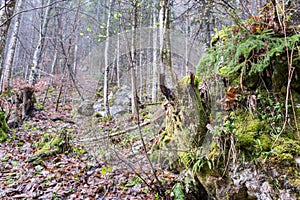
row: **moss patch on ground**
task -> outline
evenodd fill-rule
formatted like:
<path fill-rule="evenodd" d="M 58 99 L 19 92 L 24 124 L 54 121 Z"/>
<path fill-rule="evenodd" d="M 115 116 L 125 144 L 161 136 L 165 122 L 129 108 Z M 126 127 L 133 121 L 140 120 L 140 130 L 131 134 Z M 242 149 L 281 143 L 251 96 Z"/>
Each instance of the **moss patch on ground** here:
<path fill-rule="evenodd" d="M 0 112 L 0 142 L 2 142 L 6 141 L 8 137 L 6 133 L 10 130 L 6 122 L 5 112 L 1 111 Z"/>

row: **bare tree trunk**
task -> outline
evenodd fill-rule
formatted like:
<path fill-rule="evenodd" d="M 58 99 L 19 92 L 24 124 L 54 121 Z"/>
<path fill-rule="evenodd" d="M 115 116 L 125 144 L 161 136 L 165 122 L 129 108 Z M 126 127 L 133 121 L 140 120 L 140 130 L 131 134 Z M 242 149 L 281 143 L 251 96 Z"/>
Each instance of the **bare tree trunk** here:
<path fill-rule="evenodd" d="M 147 53 L 146 52 L 146 50 L 143 50 L 142 43 L 142 37 L 143 37 L 140 31 L 139 33 L 139 62 L 138 66 L 139 72 L 139 101 L 142 102 L 143 92 L 143 87 L 144 89 L 143 84 L 144 84 L 143 77 L 143 54 Z M 141 31 L 142 25 L 142 19 L 139 24 L 139 28 Z M 142 12 L 142 7 L 140 10 L 141 14 Z M 143 1 L 141 1 L 141 4 L 143 4 Z"/>
<path fill-rule="evenodd" d="M 108 80 L 109 73 L 108 52 L 109 47 L 110 43 L 109 32 L 110 28 L 111 14 L 113 2 L 113 0 L 110 0 L 109 3 L 109 8 L 107 22 L 106 32 L 105 49 L 105 64 L 104 81 L 104 100 L 105 112 L 105 116 L 110 116 L 110 111 L 108 99 L 108 92 L 109 82 L 108 84 L 109 78 Z"/>
<path fill-rule="evenodd" d="M 11 16 L 13 15 L 14 9 L 16 2 L 16 0 L 12 0 L 8 1 L 4 0 L 5 1 L 0 1 L 0 40 L 0 62 L 2 59 L 6 42 L 6 38 L 7 36 L 8 30 L 11 20 Z"/>
<path fill-rule="evenodd" d="M 75 37 L 77 26 L 79 13 L 79 9 L 77 9 L 76 15 L 75 15 L 71 30 L 71 36 L 64 36 L 68 34 L 63 35 L 63 30 L 62 32 L 63 24 L 62 25 L 63 20 L 62 17 L 58 18 L 59 29 L 58 30 L 59 41 L 62 49 L 62 53 L 64 57 L 63 62 L 63 80 L 60 87 L 59 94 L 56 101 L 56 112 L 58 109 L 58 104 L 60 103 L 60 99 L 63 94 L 63 98 L 62 102 L 64 103 L 66 102 L 66 98 L 69 81 L 72 83 L 82 101 L 84 101 L 83 95 L 81 93 L 77 85 L 74 75 L 72 65 L 71 63 L 75 61 L 72 59 L 72 55 L 74 55 L 74 50 L 73 52 L 74 46 Z M 61 12 L 62 14 L 65 8 L 61 6 Z M 68 37 L 67 43 L 64 43 L 66 37 L 67 39 Z M 80 2 L 79 0 L 78 4 L 78 8 L 79 8 Z"/>
<path fill-rule="evenodd" d="M 74 50 L 73 55 L 74 53 L 73 59 L 74 57 L 73 62 L 73 77 L 76 78 L 77 70 L 78 50 L 78 34 L 77 32 L 78 28 L 78 24 L 80 24 L 79 14 L 80 10 L 79 10 L 81 5 L 81 1 L 79 0 L 78 0 L 77 5 L 78 6 L 77 9 L 75 19 L 73 26 L 73 33 L 75 36 L 74 41 L 75 39 L 74 44 Z"/>
<path fill-rule="evenodd" d="M 51 7 L 52 6 L 47 6 L 43 17 L 42 25 L 41 27 L 39 40 L 34 53 L 32 65 L 29 79 L 29 83 L 33 86 L 36 82 L 36 78 L 38 74 L 40 59 L 41 59 L 42 51 L 44 45 L 47 29 L 48 24 L 49 20 L 49 16 L 51 8 Z M 47 2 L 48 5 L 54 0 L 48 0 L 48 4 Z"/>
<path fill-rule="evenodd" d="M 171 47 L 170 33 L 169 29 L 170 17 L 170 0 L 160 0 L 159 21 L 159 25 L 160 51 L 160 67 L 161 73 L 165 73 L 166 72 L 165 67 L 165 65 L 169 67 L 169 70 L 171 78 L 172 84 L 176 83 L 175 82 L 175 79 L 174 74 L 172 68 Z"/>
<path fill-rule="evenodd" d="M 133 12 L 132 27 L 132 31 L 131 50 L 131 64 L 130 68 L 131 74 L 131 88 L 132 92 L 131 97 L 132 112 L 136 117 L 138 114 L 138 107 L 137 94 L 136 71 L 136 42 L 137 16 L 138 13 L 137 12 L 138 4 L 137 0 L 134 0 L 133 3 Z"/>
<path fill-rule="evenodd" d="M 58 50 L 55 50 L 55 52 L 51 67 L 50 78 L 48 81 L 46 90 L 45 91 L 45 92 L 42 104 L 44 106 L 47 96 L 47 95 L 49 91 L 50 85 L 51 85 L 54 72 L 55 67 L 57 62 L 57 58 Z"/>
<path fill-rule="evenodd" d="M 157 17 L 155 9 L 156 5 L 155 4 L 155 0 L 153 3 L 153 70 L 152 87 L 152 93 L 151 98 L 152 96 L 152 102 L 156 102 L 157 100 L 157 92 L 159 83 L 158 82 L 159 79 L 158 78 L 159 73 L 158 72 L 157 55 L 157 41 L 158 33 L 156 25 L 157 23 Z"/>
<path fill-rule="evenodd" d="M 5 92 L 9 91 L 10 87 L 11 74 L 12 70 L 13 61 L 15 53 L 16 46 L 18 33 L 19 33 L 19 28 L 20 24 L 21 14 L 18 14 L 15 19 L 15 20 L 11 36 L 9 43 L 7 54 L 4 66 L 4 73 L 1 78 L 2 78 L 2 91 Z M 22 8 L 23 0 L 18 0 L 17 5 L 15 9 L 15 13 L 19 12 Z"/>
<path fill-rule="evenodd" d="M 4 1 L 1 0 L 0 3 L 0 44 L 0 76 L 2 76 L 3 66 L 3 61 L 4 51 L 6 43 L 7 35 L 9 26 L 11 21 L 11 17 L 13 14 L 16 2 L 16 0 Z M 2 91 L 2 87 L 0 87 L 0 91 L 1 89 Z M 1 94 L 1 91 L 0 92 Z"/>
<path fill-rule="evenodd" d="M 73 69 L 73 74 L 76 79 L 77 71 L 77 65 L 78 61 L 77 63 L 78 57 L 78 42 L 77 44 L 78 39 L 78 35 L 75 33 L 76 34 L 75 39 L 74 50 L 74 54 Z"/>
<path fill-rule="evenodd" d="M 164 37 L 166 29 L 165 28 L 165 0 L 160 0 L 159 11 L 159 44 L 159 53 L 160 57 L 159 62 L 160 60 L 160 65 L 161 73 L 164 73 L 165 70 L 163 62 L 164 58 L 163 60 L 164 43 Z"/>
<path fill-rule="evenodd" d="M 190 29 L 190 20 L 189 13 L 187 13 L 186 22 L 185 20 L 186 26 L 186 31 L 185 29 L 186 33 L 185 48 L 185 64 L 184 62 L 185 68 L 185 74 L 184 74 L 185 76 L 188 75 L 189 71 L 189 65 L 188 67 L 189 59 L 189 45 L 190 47 L 189 43 L 190 37 L 189 39 Z M 189 10 L 189 3 L 187 3 L 187 6 Z"/>
<path fill-rule="evenodd" d="M 117 58 L 116 62 L 117 70 L 117 86 L 119 87 L 121 86 L 120 79 L 120 72 L 121 74 L 120 65 L 120 41 L 121 37 L 120 39 L 120 34 L 118 34 L 117 39 Z M 119 32 L 121 32 L 121 20 L 119 17 Z"/>

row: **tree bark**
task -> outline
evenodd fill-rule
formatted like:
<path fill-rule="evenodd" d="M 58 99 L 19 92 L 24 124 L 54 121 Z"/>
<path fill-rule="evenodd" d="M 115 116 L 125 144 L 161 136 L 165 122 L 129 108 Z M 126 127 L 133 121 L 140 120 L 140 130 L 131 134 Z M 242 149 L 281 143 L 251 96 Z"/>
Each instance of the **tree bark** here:
<path fill-rule="evenodd" d="M 161 73 L 166 73 L 166 67 L 164 66 L 168 66 L 172 84 L 176 84 L 176 82 L 173 71 L 172 66 L 171 49 L 170 28 L 170 0 L 160 0 L 159 21 L 159 29 L 160 49 L 160 67 Z"/>
<path fill-rule="evenodd" d="M 116 62 L 117 68 L 117 86 L 119 87 L 121 86 L 120 77 L 121 70 L 120 69 L 120 41 L 121 37 L 120 39 L 120 34 L 118 34 L 117 39 L 117 58 Z M 119 22 L 118 27 L 120 33 L 121 31 L 121 29 L 122 21 L 120 17 L 118 19 L 118 24 Z M 120 5 L 120 3 L 118 8 L 120 13 L 121 10 Z"/>
<path fill-rule="evenodd" d="M 0 25 L 1 23 L 0 30 L 0 76 L 2 76 L 3 67 L 3 61 L 4 51 L 6 43 L 7 35 L 9 26 L 11 21 L 11 17 L 13 14 L 16 2 L 16 0 L 12 0 L 8 1 L 5 0 L 0 2 Z M 0 87 L 0 91 L 2 88 L 3 87 Z"/>
<path fill-rule="evenodd" d="M 15 19 L 15 20 L 11 36 L 9 43 L 8 48 L 6 59 L 4 63 L 4 73 L 2 76 L 2 91 L 5 92 L 9 91 L 10 87 L 11 76 L 13 61 L 15 53 L 16 48 L 17 38 L 19 31 L 20 24 L 21 14 L 18 14 Z M 23 0 L 18 0 L 17 5 L 15 9 L 15 13 L 17 13 L 21 11 L 23 3 Z"/>
<path fill-rule="evenodd" d="M 104 90 L 103 88 L 104 96 L 105 116 L 110 116 L 110 111 L 108 99 L 108 94 L 109 80 L 108 75 L 109 77 L 109 65 L 108 61 L 109 57 L 108 53 L 110 42 L 109 33 L 110 29 L 111 17 L 111 13 L 113 4 L 113 0 L 110 0 L 109 3 L 109 8 L 107 22 L 106 32 L 105 49 L 105 64 L 104 81 Z"/>
<path fill-rule="evenodd" d="M 158 35 L 157 26 L 157 17 L 155 9 L 156 5 L 156 3 L 154 0 L 153 5 L 153 41 L 153 69 L 152 94 L 152 102 L 156 102 L 157 101 L 157 97 L 158 85 L 159 85 L 158 80 L 158 72 L 157 55 L 157 39 Z"/>
<path fill-rule="evenodd" d="M 131 64 L 130 68 L 131 74 L 131 87 L 132 91 L 131 96 L 132 113 L 136 115 L 137 117 L 138 113 L 138 107 L 137 94 L 136 67 L 136 40 L 137 32 L 136 34 L 137 24 L 138 5 L 138 4 L 137 0 L 134 0 L 133 3 L 133 10 L 132 27 L 132 31 L 131 50 Z"/>
<path fill-rule="evenodd" d="M 39 65 L 42 53 L 42 50 L 44 46 L 47 29 L 49 20 L 49 16 L 51 8 L 51 6 L 47 6 L 44 14 L 41 28 L 40 33 L 39 40 L 38 42 L 34 53 L 32 65 L 29 79 L 29 83 L 34 86 L 36 82 L 36 78 L 38 74 L 39 66 L 37 65 Z M 48 5 L 52 3 L 51 2 L 54 0 L 48 0 Z"/>

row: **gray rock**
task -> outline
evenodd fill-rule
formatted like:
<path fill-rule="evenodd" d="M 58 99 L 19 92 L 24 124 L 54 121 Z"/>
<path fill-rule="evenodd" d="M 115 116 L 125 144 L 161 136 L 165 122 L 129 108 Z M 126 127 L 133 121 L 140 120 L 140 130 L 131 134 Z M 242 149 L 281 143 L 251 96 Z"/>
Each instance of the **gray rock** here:
<path fill-rule="evenodd" d="M 109 96 L 110 108 L 110 114 L 115 118 L 117 118 L 124 114 L 128 112 L 130 108 L 131 98 L 131 90 L 128 86 L 124 85 L 114 92 L 111 92 Z M 93 108 L 95 110 L 94 111 L 102 116 L 104 116 L 105 112 L 104 111 L 104 107 L 100 102 L 96 102 Z"/>
<path fill-rule="evenodd" d="M 93 106 L 94 111 L 101 116 L 105 116 L 105 112 L 104 107 L 101 102 L 96 102 Z"/>
<path fill-rule="evenodd" d="M 94 111 L 93 104 L 91 101 L 83 101 L 79 107 L 78 109 L 78 113 L 82 115 L 89 116 L 93 115 Z"/>

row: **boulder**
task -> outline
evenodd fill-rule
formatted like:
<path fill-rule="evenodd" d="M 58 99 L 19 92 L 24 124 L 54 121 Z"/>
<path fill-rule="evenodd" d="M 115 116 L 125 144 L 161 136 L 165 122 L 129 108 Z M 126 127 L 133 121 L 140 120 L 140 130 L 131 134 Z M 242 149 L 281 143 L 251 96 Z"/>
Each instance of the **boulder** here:
<path fill-rule="evenodd" d="M 110 106 L 110 114 L 115 118 L 117 118 L 128 112 L 130 110 L 131 98 L 131 88 L 125 85 L 123 86 L 122 86 L 115 91 L 112 91 L 108 97 Z M 105 114 L 104 107 L 103 103 L 98 101 L 93 107 L 94 111 L 102 116 L 106 115 Z"/>
<path fill-rule="evenodd" d="M 86 100 L 87 101 L 83 101 L 79 107 L 78 109 L 78 113 L 82 115 L 89 116 L 93 115 L 94 111 L 94 107 L 92 106 L 94 106 L 93 102 Z"/>
<path fill-rule="evenodd" d="M 131 88 L 125 85 L 121 87 L 114 92 L 110 93 L 112 94 L 110 99 L 109 99 L 111 107 L 110 108 L 110 114 L 115 118 L 119 117 L 124 114 L 126 113 L 130 110 L 131 98 Z"/>

